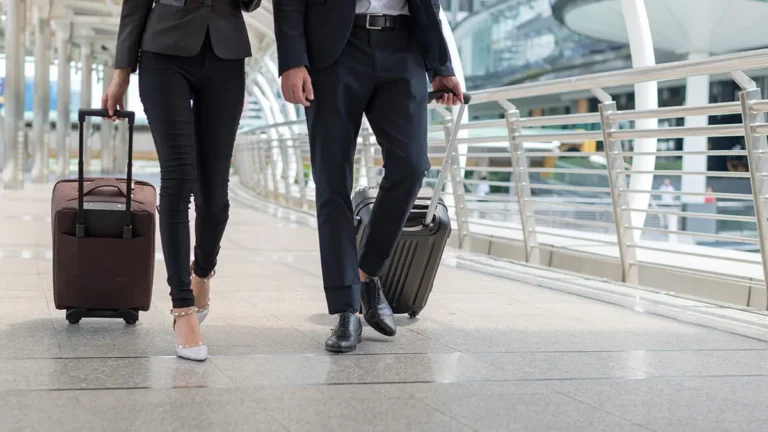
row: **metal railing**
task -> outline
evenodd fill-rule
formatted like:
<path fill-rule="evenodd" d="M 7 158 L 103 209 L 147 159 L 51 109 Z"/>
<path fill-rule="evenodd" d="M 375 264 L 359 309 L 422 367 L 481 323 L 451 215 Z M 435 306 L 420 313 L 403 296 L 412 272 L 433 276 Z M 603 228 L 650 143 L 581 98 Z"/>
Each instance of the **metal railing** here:
<path fill-rule="evenodd" d="M 461 127 L 460 150 L 455 157 L 444 195 L 451 210 L 458 248 L 473 250 L 472 242 L 491 241 L 522 246 L 522 257 L 529 263 L 540 264 L 544 251 L 589 256 L 620 263 L 622 281 L 637 284 L 641 267 L 713 279 L 745 287 L 764 287 L 768 269 L 766 257 L 768 172 L 767 120 L 768 102 L 745 72 L 768 68 L 768 49 L 723 56 L 473 92 L 472 105 L 496 103 L 505 111 L 504 119 L 464 122 Z M 314 188 L 309 167 L 308 140 L 304 120 L 241 130 L 236 144 L 235 169 L 242 185 L 262 197 L 306 211 L 314 211 Z M 740 101 L 694 106 L 665 107 L 652 110 L 619 110 L 609 95 L 614 88 L 652 81 L 679 80 L 690 76 L 728 74 L 741 87 Z M 599 99 L 599 112 L 525 118 L 513 103 L 521 98 L 589 91 Z M 630 176 L 682 177 L 699 176 L 747 179 L 752 189 L 747 193 L 630 188 Z M 745 158 L 748 169 L 742 172 L 723 171 L 643 170 L 632 168 L 632 161 L 645 157 L 683 157 L 692 155 Z M 632 140 L 647 138 L 667 139 L 691 136 L 717 137 L 726 136 L 743 137 L 747 150 L 711 151 L 633 151 Z M 382 175 L 382 156 L 370 129 L 364 122 L 355 159 L 355 187 L 377 184 Z M 635 128 L 633 122 L 640 119 L 666 119 L 740 113 L 741 123 L 692 127 Z M 451 112 L 441 107 L 432 107 L 440 121 L 429 128 L 429 155 L 433 167 L 439 167 L 448 134 L 454 122 Z M 578 143 L 598 141 L 597 152 L 557 152 L 557 143 Z M 595 130 L 581 131 L 566 128 L 593 123 Z M 438 173 L 433 170 L 426 175 L 425 186 L 432 185 Z M 657 197 L 647 202 L 633 197 L 651 195 Z"/>

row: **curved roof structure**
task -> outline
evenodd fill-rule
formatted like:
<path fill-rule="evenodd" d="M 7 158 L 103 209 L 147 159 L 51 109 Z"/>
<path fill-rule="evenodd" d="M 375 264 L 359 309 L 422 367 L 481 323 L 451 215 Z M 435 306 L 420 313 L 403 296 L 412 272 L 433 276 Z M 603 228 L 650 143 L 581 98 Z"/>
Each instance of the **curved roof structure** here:
<path fill-rule="evenodd" d="M 40 6 L 42 15 L 50 17 L 54 29 L 67 33 L 70 32 L 73 43 L 77 44 L 90 41 L 100 45 L 103 52 L 113 55 L 119 22 L 122 1 L 118 0 L 53 0 L 49 2 L 43 1 L 32 3 Z M 272 0 L 263 0 L 260 8 L 252 13 L 244 15 L 248 29 L 254 54 L 257 58 L 270 50 L 274 42 L 272 10 Z"/>
<path fill-rule="evenodd" d="M 768 0 L 645 0 L 654 44 L 656 48 L 680 54 L 718 54 L 760 48 L 768 45 L 768 26 L 764 25 L 765 18 L 768 14 Z M 620 0 L 555 0 L 553 8 L 556 17 L 574 31 L 588 36 L 607 41 L 623 43 L 627 43 L 627 33 L 621 7 Z"/>
<path fill-rule="evenodd" d="M 624 44 L 596 40 L 572 31 L 552 17 L 553 11 L 548 0 L 502 0 L 462 20 L 453 31 L 467 71 L 469 89 L 501 86 L 539 79 L 578 75 L 586 73 L 625 68 L 629 65 L 628 53 Z"/>

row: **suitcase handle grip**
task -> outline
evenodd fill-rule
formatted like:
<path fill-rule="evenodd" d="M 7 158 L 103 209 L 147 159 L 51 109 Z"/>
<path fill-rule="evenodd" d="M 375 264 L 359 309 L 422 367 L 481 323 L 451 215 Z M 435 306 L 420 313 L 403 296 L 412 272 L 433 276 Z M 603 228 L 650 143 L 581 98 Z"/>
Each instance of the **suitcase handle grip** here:
<path fill-rule="evenodd" d="M 82 108 L 78 110 L 79 130 L 78 167 L 78 204 L 76 216 L 76 237 L 81 238 L 85 237 L 86 232 L 85 225 L 84 196 L 85 196 L 84 180 L 84 124 L 87 117 L 110 117 L 108 110 L 102 109 L 90 109 Z M 135 112 L 126 110 L 124 111 L 117 111 L 113 114 L 119 118 L 124 118 L 128 120 L 128 154 L 126 172 L 126 185 L 133 185 L 132 176 L 133 142 L 134 130 Z M 128 239 L 133 238 L 132 223 L 132 208 L 131 210 L 132 198 L 131 193 L 123 192 L 126 198 L 124 222 L 123 229 L 123 238 Z"/>
<path fill-rule="evenodd" d="M 79 122 L 84 122 L 87 117 L 96 117 L 107 118 L 111 117 L 107 109 L 80 109 L 78 112 Z M 131 111 L 126 111 L 116 110 L 113 115 L 119 119 L 127 119 L 129 124 L 135 124 L 135 112 Z"/>
<path fill-rule="evenodd" d="M 429 91 L 427 101 L 428 104 L 433 102 L 441 97 L 446 94 L 456 94 L 452 89 L 447 89 L 443 90 Z M 471 101 L 471 94 L 465 92 L 463 95 L 464 100 L 464 104 L 469 104 Z"/>

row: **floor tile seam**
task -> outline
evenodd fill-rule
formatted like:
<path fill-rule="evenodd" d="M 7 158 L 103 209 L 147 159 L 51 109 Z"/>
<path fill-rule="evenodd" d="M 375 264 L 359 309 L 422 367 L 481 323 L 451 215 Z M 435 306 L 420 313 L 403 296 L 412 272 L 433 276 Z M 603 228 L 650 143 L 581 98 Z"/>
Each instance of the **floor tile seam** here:
<path fill-rule="evenodd" d="M 592 301 L 600 304 L 604 304 L 614 306 L 630 312 L 635 310 L 620 303 L 597 297 L 587 293 L 572 292 L 566 288 L 559 288 L 562 284 L 569 285 L 578 289 L 589 289 L 581 283 L 588 282 L 586 278 L 577 279 L 578 283 L 537 275 L 527 274 L 522 277 L 514 277 L 509 275 L 510 271 L 506 269 L 495 269 L 500 271 L 504 275 L 497 275 L 501 278 L 544 290 L 559 293 Z M 645 310 L 641 313 L 657 317 L 663 318 L 672 322 L 729 335 L 764 343 L 768 342 L 768 340 L 746 334 L 740 333 L 734 330 L 718 327 L 714 324 L 706 324 L 699 321 L 695 322 L 687 321 L 677 317 L 657 311 L 651 311 Z M 473 264 L 468 267 L 457 267 L 472 271 L 484 272 L 477 269 Z M 710 318 L 703 314 L 697 314 L 704 318 Z M 496 275 L 492 271 L 484 274 Z M 536 279 L 538 282 L 531 281 L 526 279 Z M 507 264 L 517 265 L 517 263 L 509 263 Z M 663 308 L 662 304 L 659 308 Z"/>
<path fill-rule="evenodd" d="M 153 387 L 149 386 L 77 387 L 27 388 L 2 389 L 0 392 L 65 392 L 147 390 L 176 390 L 199 389 L 263 389 L 335 387 L 376 385 L 383 386 L 397 386 L 419 384 L 454 385 L 483 384 L 491 385 L 498 384 L 531 383 L 543 386 L 549 390 L 556 391 L 547 384 L 562 382 L 623 382 L 646 381 L 662 381 L 666 379 L 717 378 L 731 378 L 768 377 L 768 375 L 717 375 L 695 376 L 678 376 L 622 377 L 595 377 L 561 378 L 504 379 L 492 380 L 477 379 L 459 380 L 450 382 L 430 380 L 397 381 L 355 382 L 325 383 L 321 382 L 313 382 L 281 385 L 267 384 L 244 386 L 233 385 L 229 387 L 225 386 L 208 386 L 204 385 L 188 386 Z M 685 386 L 686 389 L 696 390 L 705 395 L 709 394 L 701 390 Z M 683 384 L 676 384 L 679 388 L 683 388 Z"/>
<path fill-rule="evenodd" d="M 49 323 L 54 334 L 58 351 L 61 354 L 63 354 L 63 342 L 57 329 L 54 323 L 54 318 L 51 311 L 51 305 L 49 301 L 48 296 L 44 295 Z M 41 281 L 41 286 L 46 294 L 47 294 L 42 284 L 42 275 L 38 274 Z"/>
<path fill-rule="evenodd" d="M 448 344 L 437 340 L 418 331 L 419 330 L 411 329 L 407 329 L 410 331 L 430 341 L 446 347 L 455 351 L 462 354 L 467 354 L 457 347 Z"/>
<path fill-rule="evenodd" d="M 284 423 L 275 415 L 271 411 L 267 406 L 263 405 L 263 401 L 258 400 L 257 396 L 250 394 L 253 392 L 246 392 L 245 398 L 250 402 L 256 405 L 265 414 L 283 428 L 285 432 L 295 432 L 288 425 Z"/>
<path fill-rule="evenodd" d="M 425 336 L 425 338 L 447 348 L 454 349 L 456 352 L 436 352 L 414 351 L 392 352 L 355 352 L 346 354 L 345 356 L 357 357 L 372 356 L 391 356 L 422 355 L 426 356 L 439 355 L 451 355 L 460 354 L 470 356 L 485 355 L 525 355 L 572 354 L 617 354 L 642 352 L 661 353 L 683 353 L 736 352 L 762 352 L 768 350 L 756 349 L 731 349 L 711 350 L 707 349 L 697 350 L 609 350 L 587 351 L 504 351 L 482 352 L 470 352 L 460 351 Z M 77 360 L 128 359 L 165 359 L 175 357 L 171 355 L 148 355 L 126 356 L 93 355 L 79 356 L 66 356 L 62 355 L 53 357 L 0 357 L 0 361 L 25 361 L 48 360 Z M 333 354 L 321 352 L 309 352 L 305 353 L 280 353 L 216 355 L 209 356 L 213 358 L 243 358 L 266 357 L 335 357 Z M 228 344 L 224 345 L 210 344 L 208 346 L 225 347 L 250 347 L 254 344 Z M 406 329 L 414 333 L 419 334 L 416 330 Z M 291 328 L 300 332 L 303 330 L 296 328 Z M 315 339 L 310 339 L 315 343 Z"/>
<path fill-rule="evenodd" d="M 724 393 L 717 393 L 709 391 L 703 388 L 697 387 L 695 385 L 689 384 L 683 381 L 678 384 L 679 385 L 691 389 L 708 396 L 713 396 L 720 397 L 729 401 L 737 403 L 743 406 L 749 407 L 755 409 L 760 408 L 759 406 L 744 402 L 742 400 L 732 397 L 728 394 Z M 740 378 L 738 377 L 727 376 L 729 377 L 688 377 L 691 379 L 699 379 L 703 378 L 705 379 L 718 378 L 722 379 L 733 378 Z M 768 415 L 767 417 L 762 420 L 768 420 Z M 768 374 L 763 376 L 768 377 Z M 686 378 L 681 378 L 681 380 L 685 379 Z M 754 378 L 752 375 L 750 378 Z"/>
<path fill-rule="evenodd" d="M 637 426 L 644 429 L 648 430 L 652 430 L 645 426 L 616 413 L 611 412 L 596 405 L 586 400 L 579 399 L 566 393 L 558 391 L 553 388 L 545 386 L 546 388 L 554 393 L 576 402 L 592 408 L 597 410 L 612 417 L 614 417 L 629 423 L 634 426 Z"/>
<path fill-rule="evenodd" d="M 449 419 L 454 421 L 468 428 L 474 432 L 480 432 L 479 430 L 455 417 L 451 414 L 432 404 L 427 400 L 419 395 L 416 394 L 406 388 L 410 383 L 398 383 L 394 385 L 399 389 L 402 389 L 408 396 L 416 402 L 420 402 L 419 401 L 427 406 L 432 410 L 444 416 Z M 422 383 L 413 383 L 416 384 L 424 384 Z"/>

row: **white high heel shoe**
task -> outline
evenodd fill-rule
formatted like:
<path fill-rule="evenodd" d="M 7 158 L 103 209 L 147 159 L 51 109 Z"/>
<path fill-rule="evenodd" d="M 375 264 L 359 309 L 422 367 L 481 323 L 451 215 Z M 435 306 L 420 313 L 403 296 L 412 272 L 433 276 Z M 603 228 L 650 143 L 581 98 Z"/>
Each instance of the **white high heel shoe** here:
<path fill-rule="evenodd" d="M 205 361 L 208 356 L 208 348 L 205 342 L 199 342 L 201 343 L 190 345 L 176 345 L 175 349 L 177 357 L 194 361 Z M 173 328 L 175 332 L 176 319 L 198 313 L 198 309 L 194 306 L 186 310 L 178 312 L 171 310 L 170 314 L 174 317 L 173 324 Z"/>
<path fill-rule="evenodd" d="M 200 324 L 204 322 L 207 317 L 209 313 L 210 303 L 210 285 L 208 288 L 208 294 L 209 298 L 206 304 L 202 308 L 198 308 L 197 316 Z M 192 278 L 204 283 L 209 283 L 210 281 L 216 274 L 215 269 L 206 277 L 199 277 L 194 274 L 194 262 L 192 262 L 190 266 L 191 276 Z"/>

